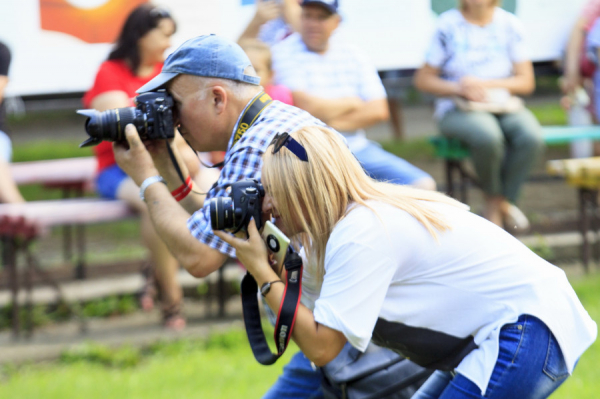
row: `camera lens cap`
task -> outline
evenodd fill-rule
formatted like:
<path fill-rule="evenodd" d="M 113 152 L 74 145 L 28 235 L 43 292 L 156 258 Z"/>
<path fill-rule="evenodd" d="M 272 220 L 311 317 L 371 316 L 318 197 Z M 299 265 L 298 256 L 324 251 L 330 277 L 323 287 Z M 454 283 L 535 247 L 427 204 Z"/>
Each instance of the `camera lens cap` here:
<path fill-rule="evenodd" d="M 269 234 L 266 239 L 266 243 L 268 247 L 271 251 L 277 253 L 280 249 L 280 245 L 278 240 L 273 234 Z"/>

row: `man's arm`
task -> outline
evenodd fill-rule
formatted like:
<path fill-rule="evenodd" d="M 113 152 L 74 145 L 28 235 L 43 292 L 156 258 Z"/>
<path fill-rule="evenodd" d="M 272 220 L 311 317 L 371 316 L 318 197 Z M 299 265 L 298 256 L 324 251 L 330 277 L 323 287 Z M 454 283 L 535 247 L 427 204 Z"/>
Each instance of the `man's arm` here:
<path fill-rule="evenodd" d="M 327 122 L 329 126 L 341 132 L 348 131 L 354 131 L 358 129 L 366 128 L 389 119 L 389 107 L 386 99 L 379 99 L 365 102 L 360 106 L 354 110 L 342 115 Z"/>
<path fill-rule="evenodd" d="M 292 94 L 294 102 L 294 105 L 308 112 L 312 115 L 321 120 L 327 124 L 331 121 L 343 115 L 356 110 L 363 105 L 363 101 L 357 97 L 348 97 L 332 99 L 323 98 L 311 95 L 303 91 L 293 91 Z"/>
<path fill-rule="evenodd" d="M 198 241 L 191 235 L 187 225 L 187 221 L 191 214 L 180 206 L 172 196 L 168 187 L 160 183 L 154 183 L 145 190 L 145 198 L 151 219 L 158 234 L 181 265 L 191 274 L 196 277 L 204 277 L 222 266 L 227 259 L 226 255 Z M 131 177 L 138 186 L 147 178 L 159 174 L 150 154 L 146 149 L 133 125 L 127 125 L 126 130 L 127 143 L 114 143 L 115 158 L 120 167 Z"/>

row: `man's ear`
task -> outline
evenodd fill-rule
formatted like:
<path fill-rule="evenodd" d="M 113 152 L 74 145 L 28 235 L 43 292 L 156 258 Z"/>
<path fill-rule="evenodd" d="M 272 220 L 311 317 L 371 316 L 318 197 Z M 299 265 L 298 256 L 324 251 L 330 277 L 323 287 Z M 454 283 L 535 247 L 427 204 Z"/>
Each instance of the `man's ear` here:
<path fill-rule="evenodd" d="M 225 110 L 228 102 L 227 91 L 221 86 L 215 86 L 211 88 L 212 92 L 212 97 L 214 109 L 217 114 L 222 114 Z"/>

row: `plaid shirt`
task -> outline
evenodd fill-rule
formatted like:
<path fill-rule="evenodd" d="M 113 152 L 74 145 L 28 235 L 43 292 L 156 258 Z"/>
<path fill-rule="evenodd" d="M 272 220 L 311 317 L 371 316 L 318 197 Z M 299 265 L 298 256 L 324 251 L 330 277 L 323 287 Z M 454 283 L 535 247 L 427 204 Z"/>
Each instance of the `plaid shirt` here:
<path fill-rule="evenodd" d="M 192 235 L 201 242 L 231 257 L 235 257 L 235 249 L 214 235 L 211 227 L 209 205 L 211 199 L 217 197 L 228 196 L 226 190 L 229 185 L 243 179 L 260 179 L 262 163 L 262 155 L 271 142 L 276 133 L 285 132 L 292 132 L 306 126 L 325 126 L 325 124 L 308 113 L 298 108 L 275 101 L 266 107 L 255 122 L 243 135 L 237 143 L 233 146 L 233 137 L 239 123 L 239 118 L 234 128 L 225 157 L 225 163 L 216 185 L 211 188 L 206 197 L 203 208 L 195 212 L 189 219 L 187 224 Z"/>
<path fill-rule="evenodd" d="M 364 101 L 386 99 L 386 92 L 375 67 L 365 54 L 336 34 L 331 37 L 327 51 L 323 54 L 310 51 L 306 46 L 299 33 L 295 33 L 272 47 L 272 68 L 275 73 L 276 84 L 280 84 L 289 88 L 293 92 L 300 91 L 322 98 L 333 99 L 347 97 L 358 97 Z M 346 138 L 351 149 L 356 152 L 368 145 L 363 128 L 355 131 L 342 132 Z"/>

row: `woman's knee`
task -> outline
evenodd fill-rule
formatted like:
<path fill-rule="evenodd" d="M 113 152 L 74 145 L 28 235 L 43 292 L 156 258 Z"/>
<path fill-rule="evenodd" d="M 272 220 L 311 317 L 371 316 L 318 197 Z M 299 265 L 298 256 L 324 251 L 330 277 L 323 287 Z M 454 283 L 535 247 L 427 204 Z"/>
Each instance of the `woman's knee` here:
<path fill-rule="evenodd" d="M 442 119 L 439 124 L 439 129 L 444 136 L 458 139 L 467 145 L 474 155 L 478 154 L 489 159 L 503 159 L 505 148 L 505 140 L 503 132 L 496 118 L 491 114 L 479 112 L 453 112 Z"/>

